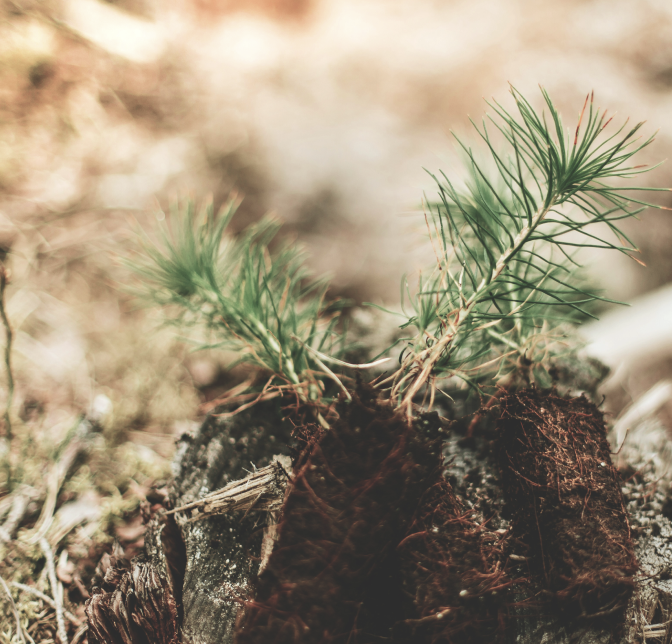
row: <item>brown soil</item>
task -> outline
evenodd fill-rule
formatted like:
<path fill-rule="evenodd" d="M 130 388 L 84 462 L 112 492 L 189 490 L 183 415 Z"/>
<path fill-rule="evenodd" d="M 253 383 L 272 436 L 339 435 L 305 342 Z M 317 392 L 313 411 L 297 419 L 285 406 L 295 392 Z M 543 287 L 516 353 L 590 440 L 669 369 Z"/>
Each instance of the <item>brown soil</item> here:
<path fill-rule="evenodd" d="M 411 428 L 389 403 L 378 401 L 373 393 L 360 390 L 351 403 L 339 405 L 340 418 L 329 431 L 310 439 L 295 464 L 296 477 L 285 502 L 278 538 L 268 565 L 258 579 L 254 601 L 248 602 L 237 630 L 237 644 L 262 643 L 335 642 L 361 643 L 390 641 L 416 644 L 495 641 L 502 625 L 505 589 L 511 584 L 504 568 L 504 537 L 475 521 L 474 512 L 463 507 L 443 474 L 441 425 L 435 415 L 420 417 Z"/>
<path fill-rule="evenodd" d="M 295 464 L 295 480 L 284 506 L 279 538 L 266 569 L 259 577 L 255 601 L 247 604 L 244 618 L 237 631 L 237 643 L 242 644 L 259 643 L 334 642 L 355 644 L 389 639 L 393 624 L 404 615 L 404 600 L 397 546 L 408 534 L 419 500 L 442 465 L 440 424 L 436 415 L 421 420 L 417 429 L 411 427 L 389 404 L 378 402 L 372 393 L 360 392 L 350 404 L 342 403 L 338 411 L 342 416 L 319 441 L 308 447 Z"/>
<path fill-rule="evenodd" d="M 475 522 L 472 511 L 465 511 L 448 482 L 441 476 L 422 499 L 409 535 L 399 547 L 405 590 L 413 598 L 415 617 L 397 625 L 396 633 L 398 641 L 411 641 L 416 643 L 493 642 L 503 633 L 502 628 L 505 590 L 511 583 L 501 564 L 504 559 L 504 537 Z"/>
<path fill-rule="evenodd" d="M 545 580 L 545 585 L 568 617 L 612 617 L 623 611 L 634 587 L 633 576 L 637 569 L 630 529 L 621 491 L 620 477 L 613 465 L 602 414 L 587 398 L 563 399 L 554 392 L 529 389 L 505 397 L 501 400 L 497 447 L 505 496 L 513 521 L 513 531 L 525 541 L 530 549 L 532 570 Z"/>

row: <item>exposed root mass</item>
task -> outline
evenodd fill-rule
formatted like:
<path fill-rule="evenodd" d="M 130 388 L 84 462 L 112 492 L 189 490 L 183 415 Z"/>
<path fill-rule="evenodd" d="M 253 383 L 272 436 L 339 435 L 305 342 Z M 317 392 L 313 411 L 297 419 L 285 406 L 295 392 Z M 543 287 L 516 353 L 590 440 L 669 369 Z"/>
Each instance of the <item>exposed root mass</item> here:
<path fill-rule="evenodd" d="M 602 413 L 585 398 L 563 399 L 553 392 L 529 389 L 503 397 L 500 404 L 498 449 L 505 495 L 512 518 L 514 531 L 521 535 L 530 548 L 533 566 L 566 613 L 574 617 L 612 618 L 624 609 L 633 590 L 637 565 L 618 472 L 613 466 Z"/>
<path fill-rule="evenodd" d="M 475 523 L 457 500 L 443 474 L 441 426 L 436 415 L 420 417 L 411 427 L 404 416 L 366 390 L 360 390 L 351 402 L 339 405 L 340 420 L 308 445 L 294 465 L 295 476 L 282 511 L 278 539 L 267 566 L 258 580 L 255 601 L 248 602 L 237 630 L 237 644 L 341 643 L 356 644 L 384 641 L 428 643 L 492 641 L 498 627 L 502 593 L 508 582 L 500 564 L 500 536 Z"/>

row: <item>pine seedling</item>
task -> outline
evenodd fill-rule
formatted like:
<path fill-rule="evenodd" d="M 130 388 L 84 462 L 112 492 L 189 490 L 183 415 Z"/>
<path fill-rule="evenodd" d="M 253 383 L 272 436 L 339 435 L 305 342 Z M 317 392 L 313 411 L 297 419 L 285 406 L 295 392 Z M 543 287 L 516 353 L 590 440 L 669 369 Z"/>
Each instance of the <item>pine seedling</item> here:
<path fill-rule="evenodd" d="M 563 336 L 563 327 L 591 314 L 591 305 L 602 298 L 580 281 L 577 248 L 606 248 L 629 254 L 636 250 L 618 225 L 647 206 L 625 182 L 646 169 L 631 165 L 632 156 L 652 141 L 636 139 L 642 124 L 607 133 L 610 120 L 587 99 L 575 130 L 567 134 L 549 96 L 542 90 L 548 114 L 539 113 L 513 88 L 516 117 L 495 102 L 493 118 L 476 128 L 485 145 L 486 162 L 458 139 L 466 158 L 468 176 L 463 186 L 443 173 L 436 176 L 439 200 L 427 204 L 427 223 L 436 256 L 435 266 L 412 293 L 404 284 L 413 310 L 401 327 L 410 332 L 396 372 L 375 387 L 360 386 L 349 402 L 335 404 L 331 431 L 302 426 L 305 447 L 293 463 L 292 485 L 267 485 L 270 501 L 284 495 L 277 537 L 236 629 L 239 641 L 308 641 L 325 633 L 344 639 L 352 634 L 417 641 L 491 641 L 501 630 L 505 614 L 525 601 L 509 604 L 503 592 L 514 585 L 516 594 L 535 578 L 520 580 L 510 553 L 511 541 L 488 525 L 492 520 L 463 507 L 444 474 L 442 426 L 437 416 L 423 415 L 415 404 L 423 393 L 433 399 L 436 379 L 458 377 L 476 386 L 516 368 L 523 357 L 543 360 Z M 338 314 L 325 303 L 326 283 L 309 278 L 294 247 L 271 245 L 278 226 L 268 218 L 235 238 L 225 234 L 234 206 L 217 219 L 210 208 L 198 218 L 192 205 L 175 214 L 178 228 L 155 246 L 146 241 L 147 260 L 135 268 L 155 302 L 178 307 L 175 322 L 202 323 L 220 337 L 216 345 L 230 347 L 314 406 L 319 421 L 327 399 L 320 396 L 322 378 L 331 377 L 350 395 L 326 361 L 347 369 L 353 366 L 336 359 Z M 612 467 L 602 414 L 586 400 L 567 400 L 531 389 L 516 401 L 559 401 L 548 423 L 560 439 L 548 439 L 541 405 L 523 405 L 536 427 L 538 442 L 507 451 L 506 435 L 514 436 L 524 416 L 517 407 L 514 430 L 501 423 L 494 447 L 513 476 L 505 491 L 519 497 L 519 472 L 525 469 L 523 517 L 542 506 L 546 521 L 536 521 L 540 546 L 550 533 L 554 560 L 564 564 L 553 591 L 578 590 L 579 605 L 585 597 L 596 616 L 614 613 L 611 605 L 604 609 L 603 594 L 620 610 L 632 588 L 635 569 L 632 542 L 616 470 Z M 601 527 L 595 534 L 607 534 L 613 547 L 604 558 L 585 557 L 566 522 L 567 510 Z M 229 506 L 249 503 L 248 486 L 260 484 L 260 470 L 194 503 L 175 508 L 174 512 Z M 539 495 L 564 480 L 563 507 L 554 515 Z M 576 482 L 577 463 L 599 471 L 594 493 Z M 534 544 L 523 523 L 513 524 L 510 534 Z M 514 404 L 504 398 L 502 420 Z M 491 133 L 504 140 L 503 152 Z"/>
<path fill-rule="evenodd" d="M 325 297 L 328 285 L 326 279 L 312 279 L 305 265 L 303 253 L 291 242 L 279 242 L 271 249 L 281 224 L 275 218 L 267 217 L 248 227 L 238 236 L 229 235 L 228 227 L 239 203 L 231 200 L 216 217 L 211 203 L 198 213 L 193 201 L 173 208 L 170 218 L 173 228 L 167 224 L 161 227 L 159 242 L 153 242 L 145 234 L 142 253 L 128 264 L 141 280 L 143 297 L 174 312 L 168 322 L 188 327 L 198 325 L 206 328 L 215 338 L 214 343 L 200 343 L 197 348 L 227 348 L 237 353 L 240 360 L 271 374 L 268 386 L 295 390 L 304 401 L 320 399 L 324 389 L 322 378 L 337 378 L 321 359 L 335 361 L 345 347 L 343 334 L 338 327 L 342 302 L 329 302 Z"/>
<path fill-rule="evenodd" d="M 513 377 L 523 364 L 549 364 L 548 357 L 564 350 L 575 322 L 591 316 L 594 303 L 608 300 L 585 285 L 576 251 L 587 248 L 610 249 L 633 256 L 637 250 L 620 226 L 621 220 L 635 216 L 650 205 L 637 197 L 637 191 L 658 189 L 630 186 L 627 181 L 652 168 L 632 164 L 632 157 L 654 140 L 638 138 L 643 123 L 607 130 L 613 119 L 594 105 L 592 94 L 587 97 L 575 128 L 565 130 L 560 115 L 545 90 L 541 89 L 546 110 L 540 113 L 513 87 L 514 114 L 495 101 L 488 103 L 494 112 L 479 126 L 472 122 L 483 143 L 484 158 L 455 135 L 465 160 L 467 176 L 461 185 L 443 172 L 433 176 L 438 188 L 438 199 L 426 203 L 425 216 L 435 256 L 434 264 L 412 292 L 405 278 L 402 284 L 403 305 L 412 308 L 401 328 L 409 331 L 398 370 L 376 386 L 388 389 L 390 398 L 410 416 L 419 393 L 428 391 L 432 402 L 437 380 L 458 377 L 475 387 Z M 143 256 L 132 265 L 153 303 L 174 306 L 173 323 L 206 326 L 218 339 L 209 346 L 233 349 L 242 360 L 273 374 L 277 387 L 297 390 L 303 401 L 322 401 L 323 379 L 330 378 L 350 397 L 341 379 L 326 363 L 345 369 L 373 365 L 352 365 L 337 359 L 346 348 L 340 333 L 340 304 L 326 302 L 327 282 L 309 277 L 302 253 L 288 242 L 271 251 L 280 223 L 267 217 L 234 238 L 226 232 L 237 205 L 231 201 L 216 218 L 211 205 L 198 215 L 192 202 L 172 213 L 176 228 L 164 227 L 158 245 L 145 238 Z"/>
<path fill-rule="evenodd" d="M 508 355 L 524 355 L 532 342 L 538 344 L 540 329 L 545 335 L 548 349 L 548 331 L 581 316 L 591 316 L 590 304 L 604 299 L 584 286 L 576 277 L 578 248 L 612 249 L 632 256 L 636 249 L 620 227 L 620 220 L 633 217 L 649 205 L 632 194 L 639 190 L 656 190 L 630 186 L 623 182 L 651 169 L 631 162 L 633 156 L 653 141 L 653 136 L 641 141 L 637 136 L 642 123 L 629 127 L 627 122 L 611 134 L 606 129 L 613 119 L 594 106 L 592 93 L 586 99 L 575 130 L 566 132 L 559 114 L 545 90 L 541 89 L 547 112 L 538 113 L 515 88 L 510 89 L 518 114 L 513 116 L 498 102 L 488 103 L 495 113 L 474 127 L 484 143 L 488 163 L 483 162 L 459 137 L 455 137 L 466 158 L 468 177 L 463 188 L 445 174 L 433 175 L 439 190 L 439 201 L 428 205 L 428 223 L 437 258 L 436 268 L 412 297 L 413 310 L 403 327 L 416 329 L 392 382 L 391 395 L 411 416 L 413 400 L 428 382 L 433 389 L 434 379 L 457 376 L 473 384 L 479 371 L 500 372 Z M 504 137 L 505 151 L 500 151 L 494 142 L 493 131 Z"/>

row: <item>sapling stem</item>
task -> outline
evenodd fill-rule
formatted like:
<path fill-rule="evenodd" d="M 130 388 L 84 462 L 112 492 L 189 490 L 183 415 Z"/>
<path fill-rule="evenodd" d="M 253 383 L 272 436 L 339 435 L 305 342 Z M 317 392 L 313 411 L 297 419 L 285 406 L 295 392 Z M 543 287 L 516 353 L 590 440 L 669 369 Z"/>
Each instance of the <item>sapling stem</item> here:
<path fill-rule="evenodd" d="M 392 375 L 391 397 L 411 420 L 420 391 L 436 378 L 456 376 L 475 388 L 518 369 L 517 362 L 509 359 L 512 349 L 534 367 L 526 371 L 539 378 L 539 368 L 548 370 L 549 345 L 554 342 L 554 351 L 565 351 L 556 331 L 563 322 L 573 323 L 592 314 L 589 305 L 598 300 L 609 301 L 584 286 L 575 269 L 582 267 L 574 256 L 575 248 L 606 248 L 630 255 L 637 250 L 619 226 L 622 219 L 635 216 L 650 204 L 627 195 L 638 187 L 620 185 L 623 180 L 643 173 L 642 165 L 629 165 L 632 157 L 653 141 L 653 136 L 640 142 L 636 135 L 643 123 L 625 129 L 628 121 L 613 135 L 602 135 L 607 113 L 593 107 L 593 94 L 589 94 L 580 113 L 577 127 L 565 132 L 560 116 L 547 93 L 542 88 L 546 111 L 539 114 L 515 88 L 510 89 L 519 114 L 513 116 L 497 102 L 489 103 L 496 114 L 475 127 L 491 158 L 484 165 L 470 148 L 455 137 L 466 157 L 467 178 L 462 189 L 444 173 L 433 177 L 439 187 L 439 201 L 428 204 L 433 222 L 424 214 L 437 262 L 429 280 L 420 278 L 416 295 L 404 284 L 414 311 L 402 328 L 416 327 L 396 373 Z M 496 150 L 487 127 L 494 126 L 505 139 L 505 151 Z M 603 232 L 612 232 L 618 241 L 610 242 Z M 618 179 L 618 185 L 609 185 L 609 179 Z"/>
<path fill-rule="evenodd" d="M 652 168 L 629 164 L 632 157 L 654 139 L 637 139 L 642 123 L 621 127 L 613 134 L 601 134 L 612 120 L 594 106 L 592 93 L 585 100 L 576 126 L 566 131 L 549 95 L 542 89 L 545 112 L 538 113 L 516 89 L 510 88 L 518 112 L 513 116 L 497 102 L 489 103 L 495 114 L 474 127 L 484 144 L 487 160 L 483 165 L 471 148 L 455 137 L 465 156 L 467 176 L 463 187 L 443 173 L 433 177 L 439 187 L 439 199 L 424 214 L 436 262 L 428 280 L 419 279 L 416 293 L 404 284 L 402 300 L 407 292 L 413 311 L 401 328 L 416 328 L 407 338 L 398 369 L 375 386 L 390 385 L 389 398 L 411 420 L 424 387 L 431 402 L 439 379 L 456 376 L 473 387 L 503 379 L 525 363 L 525 378 L 544 384 L 538 371 L 550 368 L 548 357 L 555 351 L 564 351 L 561 326 L 592 315 L 589 306 L 597 300 L 608 301 L 583 285 L 574 253 L 577 248 L 607 248 L 631 255 L 636 249 L 620 227 L 620 220 L 634 216 L 650 204 L 629 196 L 637 188 L 620 183 Z M 156 303 L 177 305 L 176 322 L 202 322 L 219 337 L 216 346 L 226 346 L 238 352 L 241 359 L 269 372 L 295 390 L 301 402 L 313 407 L 322 427 L 329 426 L 319 412 L 329 405 L 317 380 L 329 378 L 351 397 L 338 369 L 365 369 L 381 364 L 382 360 L 356 365 L 340 360 L 337 351 L 346 349 L 339 336 L 339 311 L 325 302 L 327 283 L 308 276 L 301 254 L 289 243 L 272 252 L 269 247 L 280 225 L 270 217 L 250 227 L 236 238 L 225 235 L 235 204 L 217 220 L 209 207 L 199 223 L 193 205 L 188 203 L 179 234 L 163 233 L 163 247 L 146 244 L 147 259 L 134 266 Z M 503 138 L 503 150 L 496 149 L 488 128 L 494 127 Z M 616 242 L 610 241 L 595 224 L 614 234 Z"/>
<path fill-rule="evenodd" d="M 436 343 L 419 354 L 409 356 L 408 362 L 418 364 L 419 373 L 412 380 L 400 405 L 405 410 L 408 417 L 412 418 L 412 408 L 413 400 L 420 389 L 427 381 L 444 352 L 450 350 L 450 346 L 456 336 L 476 305 L 486 297 L 492 285 L 499 277 L 507 266 L 510 260 L 526 243 L 533 232 L 555 205 L 555 201 L 552 202 L 535 214 L 530 223 L 519 232 L 512 244 L 499 258 L 488 280 L 483 279 L 478 288 L 470 297 L 463 306 L 453 313 L 449 314 L 448 318 L 453 318 L 444 334 L 438 339 Z M 403 364 L 400 371 L 404 371 L 409 368 L 409 364 Z M 393 390 L 392 399 L 398 391 Z"/>

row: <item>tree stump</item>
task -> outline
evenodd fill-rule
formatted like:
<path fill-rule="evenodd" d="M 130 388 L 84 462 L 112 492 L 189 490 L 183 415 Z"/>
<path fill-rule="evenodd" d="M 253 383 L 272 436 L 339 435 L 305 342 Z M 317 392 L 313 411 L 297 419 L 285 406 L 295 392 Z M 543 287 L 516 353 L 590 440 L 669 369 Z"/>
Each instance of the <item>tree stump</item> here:
<path fill-rule="evenodd" d="M 501 438 L 493 421 L 473 438 L 454 431 L 445 441 L 446 485 L 475 526 L 486 526 L 489 535 L 504 535 L 500 554 L 509 583 L 500 610 L 500 626 L 494 640 L 515 644 L 623 644 L 634 642 L 670 644 L 672 612 L 672 523 L 660 512 L 667 473 L 662 463 L 648 458 L 650 424 L 634 428 L 617 463 L 624 480 L 620 483 L 639 568 L 632 582 L 635 589 L 626 607 L 596 620 L 576 613 L 569 615 L 559 598 L 557 577 L 551 585 L 540 570 L 536 546 L 524 533 L 516 534 L 516 511 L 511 502 L 531 503 L 522 490 L 515 499 L 505 497 L 507 470 L 503 467 L 497 441 Z M 90 642 L 136 644 L 155 642 L 162 644 L 228 644 L 236 641 L 236 629 L 242 626 L 245 608 L 255 601 L 255 586 L 265 548 L 270 548 L 277 515 L 253 507 L 216 516 L 192 517 L 194 510 L 156 517 L 149 523 L 144 554 L 129 564 L 114 562 L 87 606 Z M 195 435 L 180 438 L 169 497 L 173 508 L 189 504 L 272 463 L 274 455 L 295 456 L 299 453 L 291 422 L 283 420 L 275 404 L 266 402 L 226 419 L 207 418 Z M 400 628 L 366 639 L 356 633 L 350 642 L 469 642 L 467 631 L 418 631 Z M 573 411 L 601 418 L 595 407 L 585 399 L 577 399 Z M 337 642 L 330 634 L 296 635 L 295 642 Z M 433 621 L 447 614 L 439 609 L 429 616 Z M 660 453 L 669 452 L 668 444 L 658 446 Z M 591 557 L 584 543 L 582 556 Z M 625 566 L 624 580 L 633 572 Z M 668 439 L 658 431 L 658 442 Z M 604 442 L 598 458 L 604 459 Z M 571 401 L 556 405 L 573 407 Z"/>

